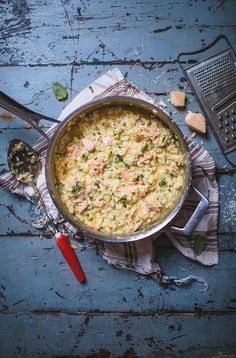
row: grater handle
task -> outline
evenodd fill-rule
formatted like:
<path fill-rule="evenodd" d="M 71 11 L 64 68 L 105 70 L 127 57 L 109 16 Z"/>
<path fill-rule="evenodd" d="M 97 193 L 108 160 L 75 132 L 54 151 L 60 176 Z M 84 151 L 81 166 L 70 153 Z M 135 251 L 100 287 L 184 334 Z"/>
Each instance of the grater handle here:
<path fill-rule="evenodd" d="M 212 47 L 218 42 L 223 39 L 224 40 L 226 41 L 229 47 L 233 47 L 232 46 L 229 40 L 224 34 L 221 34 L 215 38 L 215 40 L 206 46 L 203 47 L 197 50 L 189 52 L 183 52 L 178 55 L 177 60 L 177 61 L 181 68 L 184 73 L 186 71 L 180 59 L 180 57 L 185 56 L 192 55 L 204 52 L 205 51 Z M 188 67 L 189 68 L 192 66 Z"/>
<path fill-rule="evenodd" d="M 207 198 L 197 189 L 194 187 L 192 187 L 195 192 L 197 193 L 200 198 L 200 201 L 197 207 L 193 213 L 189 220 L 183 228 L 179 228 L 174 226 L 171 227 L 171 231 L 185 236 L 189 236 L 200 221 L 205 213 L 208 207 L 209 202 Z"/>

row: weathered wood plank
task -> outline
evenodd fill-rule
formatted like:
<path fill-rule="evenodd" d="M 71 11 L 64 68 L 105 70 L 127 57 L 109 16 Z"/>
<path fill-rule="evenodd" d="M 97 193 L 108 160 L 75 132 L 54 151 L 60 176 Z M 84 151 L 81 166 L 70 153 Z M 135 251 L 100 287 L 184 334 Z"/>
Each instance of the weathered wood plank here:
<path fill-rule="evenodd" d="M 205 357 L 234 356 L 236 350 L 235 341 L 235 332 L 236 316 L 204 316 L 196 319 L 193 315 L 179 316 L 168 315 L 158 316 L 126 316 L 106 315 L 102 316 L 78 315 L 62 315 L 33 315 L 28 316 L 10 315 L 1 317 L 2 324 L 0 328 L 1 336 L 0 340 L 1 346 L 0 350 L 1 356 L 6 358 L 17 357 L 30 358 L 34 356 L 47 357 L 102 357 L 106 358 L 117 357 L 148 357 L 152 358 L 177 356 L 182 357 Z"/>
<path fill-rule="evenodd" d="M 183 288 L 175 286 L 165 287 L 161 286 L 152 279 L 127 270 L 118 269 L 107 264 L 101 257 L 96 255 L 95 249 L 89 247 L 85 250 L 78 245 L 76 252 L 87 277 L 87 283 L 82 285 L 77 282 L 68 268 L 53 239 L 45 239 L 41 240 L 37 237 L 26 238 L 22 237 L 2 237 L 0 241 L 1 261 L 0 288 L 1 312 L 9 313 L 45 311 L 60 311 L 72 314 L 82 311 L 120 312 L 185 312 L 236 311 L 236 286 L 235 279 L 236 271 L 235 248 L 235 236 L 221 237 L 221 241 L 226 241 L 225 248 L 230 240 L 231 249 L 224 248 L 220 255 L 220 264 L 213 267 L 205 267 L 184 257 L 175 249 L 171 246 L 166 237 L 156 242 L 157 260 L 163 269 L 165 274 L 182 278 L 191 274 L 203 277 L 209 283 L 209 290 L 204 294 L 199 291 L 202 287 L 199 283 Z"/>
<path fill-rule="evenodd" d="M 197 2 L 191 1 L 187 5 L 177 1 L 165 5 L 160 2 L 134 0 L 128 3 L 111 5 L 109 1 L 101 3 L 97 1 L 90 5 L 86 3 L 78 5 L 76 1 L 68 3 L 64 1 L 49 2 L 51 1 L 32 1 L 28 4 L 24 2 L 1 4 L 1 13 L 5 13 L 1 28 L 1 64 L 24 64 L 61 63 L 65 64 L 90 60 L 142 60 L 171 61 L 176 60 L 178 53 L 192 48 L 193 44 L 198 47 L 210 41 L 223 30 L 233 42 L 235 34 L 235 17 L 234 0 L 228 1 L 221 6 L 214 1 L 202 2 L 200 6 Z M 185 15 L 181 10 L 184 5 Z M 179 41 L 175 41 L 177 33 Z"/>
<path fill-rule="evenodd" d="M 75 97 L 77 93 L 107 71 L 119 67 L 126 79 L 132 82 L 146 92 L 154 96 L 159 93 L 158 100 L 163 99 L 167 106 L 169 111 L 172 111 L 173 116 L 179 124 L 183 124 L 186 111 L 178 111 L 168 102 L 169 96 L 169 92 L 173 90 L 182 89 L 187 92 L 187 105 L 186 110 L 199 111 L 195 98 L 191 95 L 191 91 L 178 65 L 166 65 L 160 68 L 155 65 L 151 67 L 143 67 L 139 65 L 126 65 L 122 64 L 118 66 L 112 65 L 78 66 L 74 66 L 73 77 L 71 76 L 71 66 L 22 68 L 14 66 L 10 68 L 4 66 L 0 68 L 1 90 L 17 100 L 19 102 L 35 111 L 54 117 L 58 116 L 63 107 L 69 103 L 71 99 Z M 63 103 L 57 101 L 52 92 L 51 86 L 53 81 L 58 81 L 63 84 L 68 88 L 69 96 L 68 100 Z M 0 120 L 0 127 L 19 127 L 21 122 L 12 120 L 7 122 Z"/>

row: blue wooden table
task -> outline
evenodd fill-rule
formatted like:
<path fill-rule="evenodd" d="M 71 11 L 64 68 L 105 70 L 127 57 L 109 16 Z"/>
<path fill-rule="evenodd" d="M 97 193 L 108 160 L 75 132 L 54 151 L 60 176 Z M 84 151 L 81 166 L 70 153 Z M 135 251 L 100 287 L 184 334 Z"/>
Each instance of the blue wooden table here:
<path fill-rule="evenodd" d="M 209 290 L 203 295 L 199 290 L 199 282 L 184 288 L 159 286 L 154 280 L 129 271 L 117 269 L 105 263 L 92 248 L 83 249 L 79 245 L 76 250 L 88 278 L 86 285 L 79 285 L 73 277 L 52 239 L 40 237 L 40 232 L 31 226 L 34 215 L 32 204 L 0 188 L 0 304 L 0 357 L 163 357 L 175 356 L 186 357 L 236 357 L 236 174 L 223 157 L 209 128 L 206 136 L 197 136 L 195 140 L 209 150 L 217 163 L 217 174 L 220 190 L 220 214 L 218 232 L 220 255 L 219 265 L 209 268 L 190 261 L 173 248 L 166 237 L 157 241 L 157 257 L 166 274 L 182 277 L 191 274 L 201 276 L 209 283 Z M 220 33 L 224 32 L 235 46 L 236 35 L 236 2 L 232 0 L 220 1 L 162 0 L 92 0 L 14 0 L 0 2 L 1 25 L 0 42 L 0 80 L 1 90 L 32 109 L 56 118 L 62 109 L 78 92 L 104 72 L 118 66 L 126 78 L 168 105 L 167 109 L 185 134 L 191 133 L 185 124 L 184 117 L 188 110 L 199 111 L 197 103 L 177 63 L 178 52 L 199 48 L 210 42 Z M 9 140 L 15 137 L 23 138 L 32 143 L 38 138 L 38 134 L 20 119 L 0 119 L 1 169 L 7 169 L 6 154 Z M 170 90 L 185 90 L 188 100 L 186 111 L 176 111 L 168 101 Z M 51 88 L 52 81 L 57 81 L 68 87 L 69 95 L 67 102 L 61 103 L 54 98 Z"/>

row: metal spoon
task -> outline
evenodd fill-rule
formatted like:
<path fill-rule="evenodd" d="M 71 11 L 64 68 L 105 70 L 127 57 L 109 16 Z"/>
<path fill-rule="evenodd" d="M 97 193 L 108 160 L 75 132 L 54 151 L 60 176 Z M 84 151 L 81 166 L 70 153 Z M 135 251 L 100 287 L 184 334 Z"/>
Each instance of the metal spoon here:
<path fill-rule="evenodd" d="M 8 164 L 11 171 L 15 178 L 20 182 L 32 186 L 46 214 L 50 224 L 52 227 L 55 235 L 55 239 L 57 244 L 61 251 L 64 257 L 77 279 L 81 282 L 85 282 L 85 276 L 76 256 L 72 248 L 66 235 L 62 233 L 58 232 L 57 227 L 48 213 L 46 206 L 38 189 L 36 184 L 36 180 L 40 170 L 40 161 L 38 153 L 27 143 L 20 139 L 13 139 L 10 143 L 8 150 Z"/>

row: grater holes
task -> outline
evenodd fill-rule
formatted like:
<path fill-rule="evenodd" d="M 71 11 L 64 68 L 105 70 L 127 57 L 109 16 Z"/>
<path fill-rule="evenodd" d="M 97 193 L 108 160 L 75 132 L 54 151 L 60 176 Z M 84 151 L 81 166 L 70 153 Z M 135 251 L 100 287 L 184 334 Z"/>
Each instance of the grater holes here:
<path fill-rule="evenodd" d="M 224 56 L 224 57 L 213 62 L 195 71 L 194 74 L 198 80 L 199 81 L 205 80 L 209 78 L 213 78 L 218 75 L 218 74 L 226 71 L 227 72 L 232 70 L 233 72 L 233 68 L 227 56 Z"/>
<path fill-rule="evenodd" d="M 236 82 L 236 76 L 232 65 L 227 56 L 223 57 L 195 71 L 194 74 L 199 83 L 200 86 L 205 95 L 208 96 L 214 93 L 218 93 L 223 89 L 235 82 Z"/>
<path fill-rule="evenodd" d="M 220 84 L 216 83 L 210 86 L 208 86 L 204 89 L 203 90 L 206 96 L 208 96 L 214 93 L 218 93 L 219 92 L 223 89 L 231 85 L 236 82 L 236 80 L 234 79 L 226 79 L 226 80 L 221 82 Z"/>
<path fill-rule="evenodd" d="M 220 75 L 224 73 L 228 73 L 232 75 L 234 75 L 234 71 L 231 66 L 227 66 L 229 67 L 220 68 L 216 70 L 218 71 L 214 70 L 214 71 L 212 70 L 206 74 L 197 75 L 196 77 L 200 83 L 202 83 L 207 80 L 210 81 L 215 79 Z"/>
<path fill-rule="evenodd" d="M 221 140 L 223 140 L 225 149 L 226 148 L 230 148 L 236 144 L 236 104 L 235 102 L 229 106 L 227 106 L 220 111 L 217 115 L 217 121 L 214 123 L 217 124 L 217 132 L 220 139 Z"/>
<path fill-rule="evenodd" d="M 233 50 L 230 48 L 223 52 L 216 54 L 216 55 L 196 64 L 195 66 L 191 66 L 186 70 L 187 76 L 194 93 L 205 112 L 210 125 L 215 136 L 224 153 L 228 153 L 234 150 L 236 151 L 236 56 Z"/>

